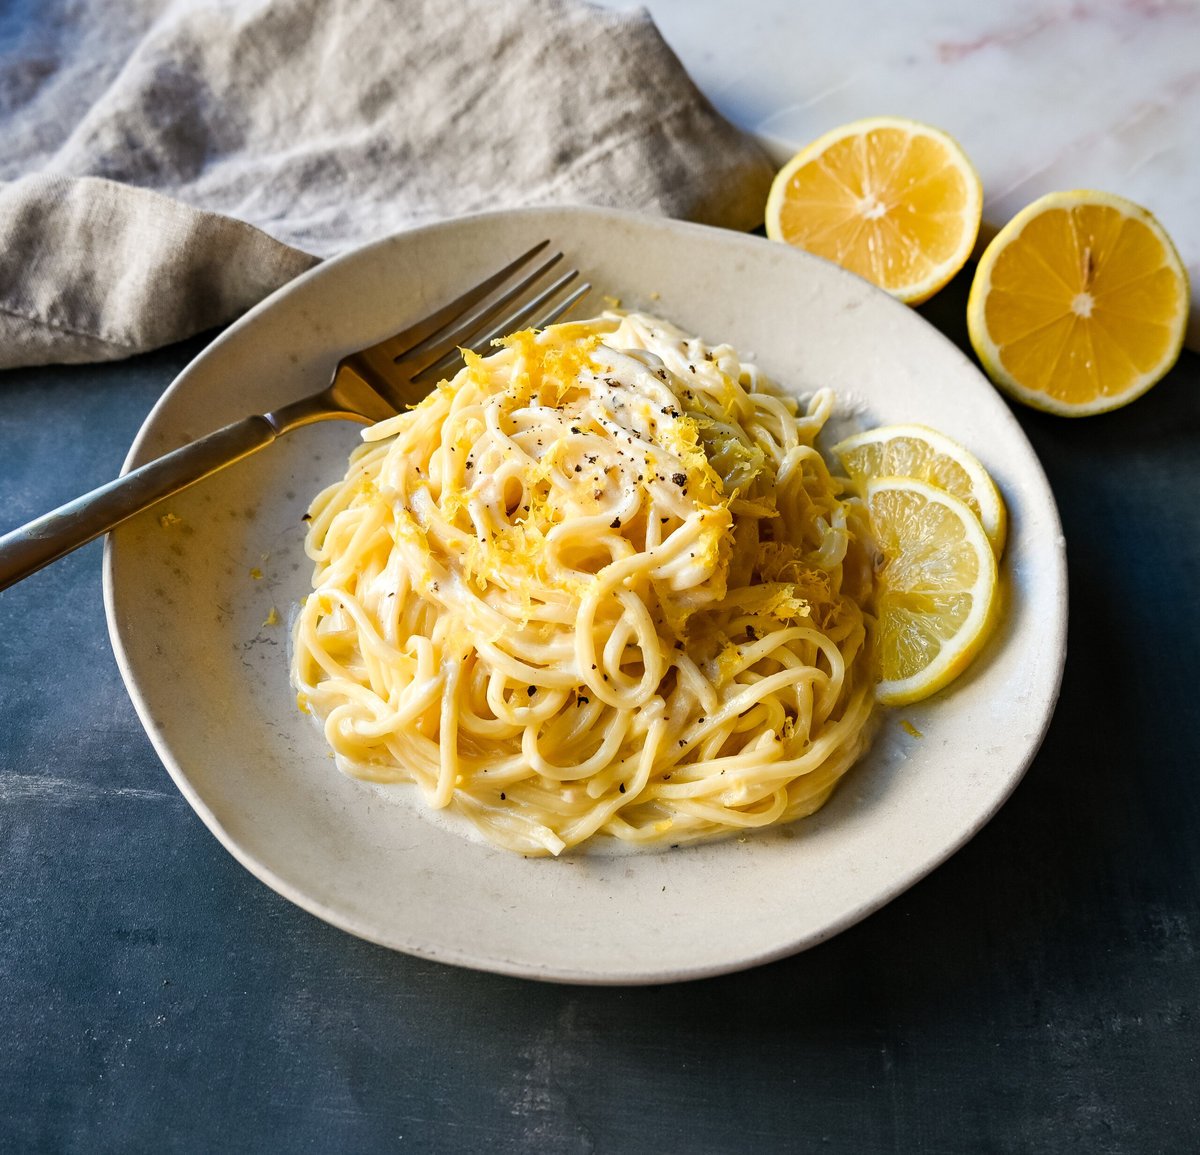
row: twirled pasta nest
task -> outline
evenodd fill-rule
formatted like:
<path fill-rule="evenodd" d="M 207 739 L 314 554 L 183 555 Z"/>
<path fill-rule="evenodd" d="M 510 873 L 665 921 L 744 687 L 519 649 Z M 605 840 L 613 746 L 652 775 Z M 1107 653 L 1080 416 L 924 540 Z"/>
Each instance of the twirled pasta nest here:
<path fill-rule="evenodd" d="M 312 507 L 307 549 L 316 564 L 312 587 L 296 621 L 292 670 L 301 705 L 318 717 L 343 772 L 374 782 L 416 782 L 429 805 L 465 814 L 490 841 L 526 854 L 558 853 L 598 834 L 646 845 L 675 844 L 795 819 L 819 808 L 866 744 L 874 680 L 865 628 L 870 579 L 859 504 L 841 496 L 813 442 L 832 410 L 832 394 L 819 391 L 803 409 L 725 345 L 711 347 L 651 315 L 609 315 L 513 335 L 486 359 L 468 354 L 466 367 L 412 410 L 368 429 L 344 479 L 319 495 Z"/>

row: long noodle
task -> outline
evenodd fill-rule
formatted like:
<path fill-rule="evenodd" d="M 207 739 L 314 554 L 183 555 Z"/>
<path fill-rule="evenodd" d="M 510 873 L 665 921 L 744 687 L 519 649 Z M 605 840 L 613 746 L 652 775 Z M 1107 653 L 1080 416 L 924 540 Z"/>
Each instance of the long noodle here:
<path fill-rule="evenodd" d="M 855 500 L 843 500 L 813 444 L 834 403 L 822 390 L 802 409 L 726 345 L 710 347 L 655 316 L 609 314 L 593 320 L 516 333 L 486 359 L 468 353 L 466 367 L 412 410 L 367 429 L 343 479 L 315 498 L 306 545 L 316 571 L 294 635 L 293 677 L 302 707 L 319 717 L 342 772 L 376 783 L 416 782 L 429 805 L 465 814 L 491 842 L 525 854 L 556 854 L 599 834 L 643 845 L 671 845 L 796 819 L 818 809 L 867 743 L 874 677 L 866 637 L 870 568 L 859 542 L 864 515 Z"/>

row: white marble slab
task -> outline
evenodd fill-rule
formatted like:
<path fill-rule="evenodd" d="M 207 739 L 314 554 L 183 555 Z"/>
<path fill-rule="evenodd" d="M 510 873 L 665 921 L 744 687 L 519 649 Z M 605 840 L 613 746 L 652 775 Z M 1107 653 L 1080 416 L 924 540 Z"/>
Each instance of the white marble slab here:
<path fill-rule="evenodd" d="M 648 0 L 646 6 L 700 88 L 729 119 L 759 136 L 780 161 L 830 127 L 867 115 L 903 115 L 940 126 L 957 138 L 978 166 L 985 188 L 985 224 L 996 229 L 1037 196 L 1052 190 L 1091 187 L 1122 194 L 1149 208 L 1170 232 L 1190 272 L 1193 305 L 1188 345 L 1200 350 L 1200 0 L 1095 0 L 974 4 L 956 0 L 901 0 L 885 3 L 779 0 Z M 603 0 L 610 8 L 628 7 L 619 0 Z"/>

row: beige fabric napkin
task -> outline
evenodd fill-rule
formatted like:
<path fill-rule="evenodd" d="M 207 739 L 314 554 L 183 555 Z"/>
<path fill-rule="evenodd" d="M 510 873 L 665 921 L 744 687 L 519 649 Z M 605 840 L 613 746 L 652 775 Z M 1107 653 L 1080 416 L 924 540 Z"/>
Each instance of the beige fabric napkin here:
<path fill-rule="evenodd" d="M 0 366 L 119 359 L 228 321 L 321 258 L 422 222 L 486 209 L 551 202 L 620 206 L 747 230 L 760 223 L 771 171 L 761 150 L 721 118 L 700 95 L 644 11 L 618 14 L 573 0 L 127 0 L 119 3 L 42 0 L 0 11 Z"/>

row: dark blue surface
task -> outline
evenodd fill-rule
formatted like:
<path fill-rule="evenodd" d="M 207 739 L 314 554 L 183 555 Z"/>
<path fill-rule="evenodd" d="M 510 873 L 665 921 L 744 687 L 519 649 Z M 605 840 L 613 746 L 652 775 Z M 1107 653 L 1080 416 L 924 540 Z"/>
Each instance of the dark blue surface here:
<path fill-rule="evenodd" d="M 220 847 L 176 792 L 135 718 L 107 644 L 96 543 L 0 596 L 0 1151 L 549 1151 L 1124 1152 L 1196 1150 L 1200 1136 L 1200 713 L 1196 689 L 1200 615 L 1200 357 L 1188 355 L 1147 397 L 1119 413 L 1075 422 L 1018 411 L 1061 504 L 1071 575 L 1070 649 L 1062 698 L 1044 747 L 1012 799 L 982 833 L 934 874 L 865 922 L 807 953 L 751 972 L 687 985 L 626 990 L 559 987 L 478 974 L 408 958 L 356 940 L 295 909 L 249 875 Z M 117 365 L 0 374 L 0 532 L 115 474 L 143 416 L 199 343 Z M 960 279 L 924 311 L 960 342 L 966 288 Z"/>

